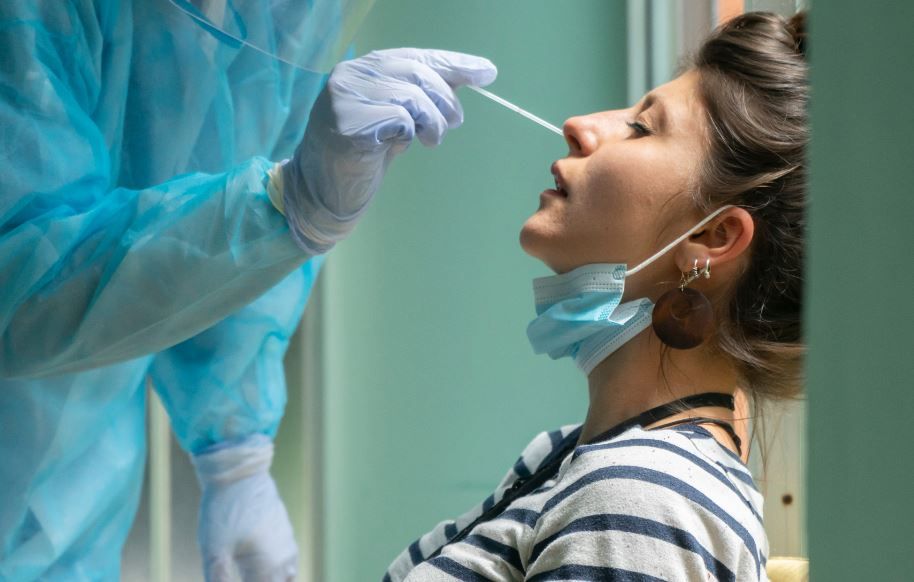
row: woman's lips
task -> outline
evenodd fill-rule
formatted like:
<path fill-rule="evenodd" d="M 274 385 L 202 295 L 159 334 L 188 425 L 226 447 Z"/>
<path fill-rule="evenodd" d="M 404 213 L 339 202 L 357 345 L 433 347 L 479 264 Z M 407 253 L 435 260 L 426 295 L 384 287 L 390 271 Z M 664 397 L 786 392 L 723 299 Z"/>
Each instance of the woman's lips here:
<path fill-rule="evenodd" d="M 557 162 L 553 162 L 550 169 L 555 181 L 555 190 L 547 190 L 547 192 L 551 191 L 563 197 L 568 198 L 568 193 L 567 186 Z"/>

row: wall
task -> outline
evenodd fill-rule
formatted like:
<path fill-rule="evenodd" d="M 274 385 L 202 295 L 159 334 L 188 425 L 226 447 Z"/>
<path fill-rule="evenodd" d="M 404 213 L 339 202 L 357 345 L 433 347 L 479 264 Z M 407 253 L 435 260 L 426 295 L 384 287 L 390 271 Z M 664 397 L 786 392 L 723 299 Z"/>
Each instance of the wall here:
<path fill-rule="evenodd" d="M 807 302 L 810 349 L 809 368 L 809 547 L 813 580 L 910 580 L 914 565 L 914 460 L 911 423 L 914 415 L 912 339 L 914 271 L 911 267 L 911 224 L 913 216 L 914 144 L 912 140 L 914 80 L 909 67 L 914 55 L 910 26 L 914 19 L 914 5 L 908 2 L 831 0 L 814 4 L 812 11 L 812 208 Z"/>

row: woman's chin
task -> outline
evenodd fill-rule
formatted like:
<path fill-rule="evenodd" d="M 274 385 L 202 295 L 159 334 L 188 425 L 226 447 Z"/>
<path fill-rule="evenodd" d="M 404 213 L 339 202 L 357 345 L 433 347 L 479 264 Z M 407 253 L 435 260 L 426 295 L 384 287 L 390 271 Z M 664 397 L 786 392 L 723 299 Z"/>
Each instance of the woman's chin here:
<path fill-rule="evenodd" d="M 520 232 L 519 238 L 522 249 L 530 256 L 539 260 L 553 272 L 561 274 L 587 263 L 582 255 L 574 252 L 574 248 L 566 237 L 561 236 L 561 231 L 545 228 L 537 222 L 535 215 L 525 223 Z"/>
<path fill-rule="evenodd" d="M 519 243 L 524 252 L 533 257 L 538 258 L 537 250 L 541 243 L 541 236 L 537 231 L 534 225 L 530 223 L 534 221 L 534 217 L 531 217 L 525 222 L 520 231 L 519 236 Z"/>
<path fill-rule="evenodd" d="M 531 217 L 524 225 L 520 232 L 519 239 L 520 245 L 526 254 L 534 258 L 538 259 L 551 268 L 553 261 L 549 259 L 555 254 L 555 239 L 538 227 L 535 217 Z"/>

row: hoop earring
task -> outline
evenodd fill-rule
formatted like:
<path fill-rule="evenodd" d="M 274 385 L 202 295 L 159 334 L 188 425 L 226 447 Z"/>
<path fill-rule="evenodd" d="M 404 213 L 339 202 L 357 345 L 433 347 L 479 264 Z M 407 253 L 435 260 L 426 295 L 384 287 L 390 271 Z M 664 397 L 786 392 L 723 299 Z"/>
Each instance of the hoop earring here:
<path fill-rule="evenodd" d="M 707 297 L 699 291 L 686 286 L 700 276 L 710 279 L 710 257 L 703 269 L 698 269 L 698 259 L 696 259 L 691 270 L 682 274 L 679 288 L 668 291 L 659 298 L 654 308 L 652 316 L 652 326 L 655 333 L 664 344 L 676 349 L 690 349 L 701 345 L 712 335 L 714 327 L 714 316 L 711 304 Z"/>

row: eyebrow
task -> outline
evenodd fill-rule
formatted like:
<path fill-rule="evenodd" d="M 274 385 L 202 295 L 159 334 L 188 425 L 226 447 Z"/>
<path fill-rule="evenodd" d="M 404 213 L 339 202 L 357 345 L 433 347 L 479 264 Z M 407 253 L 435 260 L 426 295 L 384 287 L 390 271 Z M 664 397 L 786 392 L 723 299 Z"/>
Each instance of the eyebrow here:
<path fill-rule="evenodd" d="M 656 116 L 659 129 L 664 130 L 668 129 L 668 121 L 667 109 L 662 98 L 658 95 L 652 92 L 645 95 L 641 110 L 642 112 L 648 109 L 652 106 L 656 106 L 658 112 Z"/>

